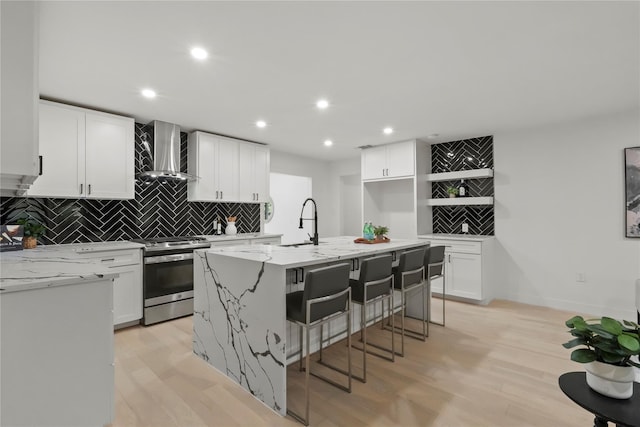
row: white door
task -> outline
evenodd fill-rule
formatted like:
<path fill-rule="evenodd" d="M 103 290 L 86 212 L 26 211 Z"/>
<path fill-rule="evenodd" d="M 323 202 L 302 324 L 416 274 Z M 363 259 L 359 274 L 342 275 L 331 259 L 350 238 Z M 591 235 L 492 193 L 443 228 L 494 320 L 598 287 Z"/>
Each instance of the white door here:
<path fill-rule="evenodd" d="M 56 197 L 66 197 L 77 198 L 85 194 L 84 178 L 85 174 L 85 112 L 41 103 L 39 111 L 39 154 L 42 158 L 42 175 L 38 177 L 28 191 L 29 196 Z"/>
<path fill-rule="evenodd" d="M 476 254 L 470 254 L 453 252 L 449 254 L 449 260 L 448 264 L 452 267 L 447 272 L 448 276 L 447 279 L 450 286 L 446 291 L 452 295 L 479 300 L 482 299 L 481 279 L 482 275 L 481 268 L 481 256 Z"/>
<path fill-rule="evenodd" d="M 386 146 L 380 146 L 366 149 L 362 151 L 362 180 L 382 178 L 385 176 L 386 164 L 387 164 L 386 157 Z"/>
<path fill-rule="evenodd" d="M 265 224 L 265 233 L 282 234 L 282 244 L 299 243 L 309 239 L 308 234 L 313 235 L 313 221 L 303 221 L 303 229 L 299 229 L 299 221 L 302 207 L 304 202 L 307 198 L 312 197 L 312 177 L 299 176 L 275 173 L 270 173 L 270 187 L 271 197 L 273 201 L 273 216 L 270 222 Z M 313 205 L 310 201 L 305 208 L 304 214 L 304 218 L 313 218 Z"/>
<path fill-rule="evenodd" d="M 140 319 L 142 318 L 142 309 L 143 305 L 142 290 L 142 266 L 129 266 L 111 269 L 110 271 L 119 273 L 119 277 L 114 279 L 113 292 L 113 324 L 116 325 Z"/>
<path fill-rule="evenodd" d="M 199 133 L 193 133 L 189 135 L 188 150 L 188 172 L 198 177 L 195 181 L 191 181 L 187 183 L 188 195 L 188 201 L 216 201 L 216 188 L 217 184 L 216 175 L 217 169 L 215 165 L 217 144 L 216 138 L 210 135 Z"/>
<path fill-rule="evenodd" d="M 256 195 L 256 200 L 260 202 L 264 202 L 268 201 L 270 193 L 269 183 L 270 161 L 270 153 L 267 147 L 256 145 L 254 148 L 254 187 Z"/>
<path fill-rule="evenodd" d="M 412 176 L 415 172 L 415 144 L 413 141 L 391 144 L 387 146 L 387 151 L 386 155 L 387 159 L 387 171 L 386 176 L 391 177 Z"/>
<path fill-rule="evenodd" d="M 252 144 L 239 142 L 238 179 L 238 192 L 239 200 L 245 202 L 255 202 L 255 189 L 254 156 L 254 148 Z"/>
<path fill-rule="evenodd" d="M 134 121 L 131 119 L 99 114 L 86 113 L 86 167 L 85 171 L 86 195 L 91 198 L 106 199 L 134 199 L 135 172 L 134 165 Z"/>
<path fill-rule="evenodd" d="M 217 171 L 217 188 L 220 192 L 220 200 L 233 201 L 238 200 L 238 143 L 227 139 L 218 139 L 218 146 L 216 162 L 215 163 Z"/>

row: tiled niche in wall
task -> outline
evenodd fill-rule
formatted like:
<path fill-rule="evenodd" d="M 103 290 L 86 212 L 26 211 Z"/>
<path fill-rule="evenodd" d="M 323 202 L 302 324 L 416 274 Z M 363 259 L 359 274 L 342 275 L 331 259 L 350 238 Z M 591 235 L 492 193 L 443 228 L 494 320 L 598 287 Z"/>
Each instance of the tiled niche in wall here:
<path fill-rule="evenodd" d="M 432 173 L 437 173 L 487 168 L 494 169 L 493 150 L 493 136 L 488 136 L 431 145 Z M 433 206 L 433 233 L 460 234 L 462 224 L 466 222 L 469 226 L 469 234 L 476 235 L 495 235 L 494 206 Z M 465 180 L 470 197 L 494 196 L 494 178 L 469 179 Z M 451 186 L 458 187 L 460 180 L 432 182 L 432 198 L 443 198 L 448 197 L 447 188 Z"/>
<path fill-rule="evenodd" d="M 0 198 L 0 224 L 12 223 L 26 211 L 39 218 L 45 223 L 47 234 L 39 239 L 40 243 L 49 244 L 92 242 L 112 240 L 209 234 L 213 234 L 213 220 L 217 217 L 223 220 L 223 230 L 227 216 L 238 216 L 237 225 L 239 233 L 260 231 L 260 204 L 240 203 L 187 202 L 187 183 L 183 181 L 146 181 L 136 180 L 134 200 L 106 200 L 15 197 L 11 198 Z M 151 156 L 143 146 L 141 138 L 144 132 L 150 132 L 146 125 L 136 124 L 135 162 L 136 176 L 141 172 L 151 170 Z M 187 133 L 181 133 L 181 170 L 186 172 L 187 147 Z"/>

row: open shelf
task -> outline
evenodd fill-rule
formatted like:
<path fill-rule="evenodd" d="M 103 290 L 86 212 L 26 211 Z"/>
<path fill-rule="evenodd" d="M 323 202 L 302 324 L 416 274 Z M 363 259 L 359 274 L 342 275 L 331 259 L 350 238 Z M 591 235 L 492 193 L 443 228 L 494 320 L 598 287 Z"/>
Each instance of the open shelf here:
<path fill-rule="evenodd" d="M 436 181 L 450 181 L 462 179 L 482 178 L 486 178 L 493 177 L 493 169 L 487 168 L 483 169 L 479 169 L 449 172 L 429 174 L 427 176 L 427 181 L 435 182 Z"/>
<path fill-rule="evenodd" d="M 494 197 L 458 197 L 454 198 L 448 198 L 426 199 L 426 206 L 452 206 L 475 205 L 493 205 L 494 201 Z"/>

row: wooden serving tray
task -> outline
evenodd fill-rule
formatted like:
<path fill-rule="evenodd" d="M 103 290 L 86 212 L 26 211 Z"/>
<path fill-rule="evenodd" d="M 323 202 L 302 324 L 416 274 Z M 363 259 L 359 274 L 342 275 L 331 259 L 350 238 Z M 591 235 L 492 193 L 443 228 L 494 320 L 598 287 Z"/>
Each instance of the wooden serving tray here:
<path fill-rule="evenodd" d="M 354 240 L 354 243 L 367 244 L 371 244 L 386 243 L 390 242 L 390 239 L 386 237 L 381 240 L 369 240 L 362 238 L 358 238 Z"/>

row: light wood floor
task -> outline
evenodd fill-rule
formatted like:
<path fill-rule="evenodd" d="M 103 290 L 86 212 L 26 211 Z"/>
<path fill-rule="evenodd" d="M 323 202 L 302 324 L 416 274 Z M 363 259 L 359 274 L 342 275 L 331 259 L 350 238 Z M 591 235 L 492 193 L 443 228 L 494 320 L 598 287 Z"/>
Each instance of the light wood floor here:
<path fill-rule="evenodd" d="M 311 426 L 321 426 L 587 426 L 591 425 L 593 417 L 570 401 L 558 388 L 557 379 L 562 372 L 583 370 L 581 366 L 569 360 L 569 351 L 560 346 L 568 337 L 564 323 L 573 313 L 503 301 L 495 301 L 488 307 L 447 301 L 447 328 L 432 325 L 431 334 L 426 343 L 411 339 L 406 340 L 406 356 L 393 363 L 372 356 L 368 358 L 368 383 L 353 381 L 353 393 L 349 394 L 311 377 Z M 132 327 L 115 333 L 116 372 L 115 426 L 301 426 L 292 419 L 280 417 L 192 353 L 192 318 L 188 317 L 148 327 Z M 298 391 L 302 375 L 290 366 L 289 373 L 289 404 L 299 407 L 302 396 Z M 331 347 L 326 357 L 334 356 L 338 363 L 344 359 L 345 346 L 339 343 Z M 389 336 L 374 326 L 369 328 L 371 339 L 381 340 Z M 353 351 L 354 370 L 361 366 L 361 352 Z M 439 300 L 434 300 L 434 318 L 437 312 Z"/>

